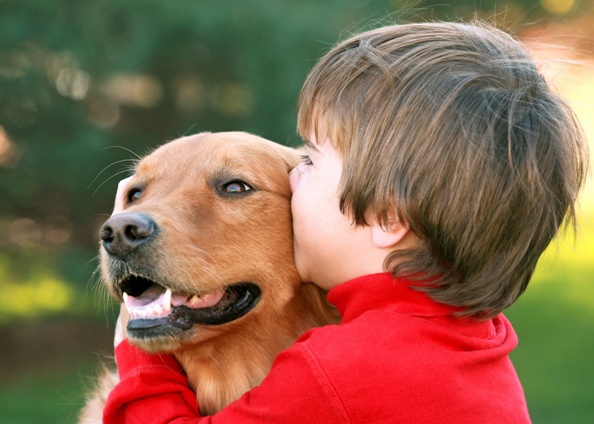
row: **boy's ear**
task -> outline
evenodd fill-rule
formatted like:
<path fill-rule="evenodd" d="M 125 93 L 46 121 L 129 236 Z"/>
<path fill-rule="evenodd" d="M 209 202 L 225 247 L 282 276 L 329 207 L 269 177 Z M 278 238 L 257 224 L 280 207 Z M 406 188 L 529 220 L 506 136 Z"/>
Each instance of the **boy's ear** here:
<path fill-rule="evenodd" d="M 388 248 L 393 247 L 400 243 L 409 232 L 409 228 L 396 219 L 389 219 L 386 226 L 382 225 L 376 222 L 371 227 L 372 240 L 375 246 L 379 248 Z"/>

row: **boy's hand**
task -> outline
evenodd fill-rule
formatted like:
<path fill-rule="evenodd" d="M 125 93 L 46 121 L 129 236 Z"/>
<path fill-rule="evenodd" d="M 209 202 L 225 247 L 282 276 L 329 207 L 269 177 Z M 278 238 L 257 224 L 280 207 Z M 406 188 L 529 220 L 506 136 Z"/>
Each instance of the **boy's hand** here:
<path fill-rule="evenodd" d="M 114 342 L 114 347 L 117 347 L 127 336 L 127 326 L 129 319 L 129 315 L 126 307 L 123 303 L 120 308 L 120 313 L 116 324 Z"/>

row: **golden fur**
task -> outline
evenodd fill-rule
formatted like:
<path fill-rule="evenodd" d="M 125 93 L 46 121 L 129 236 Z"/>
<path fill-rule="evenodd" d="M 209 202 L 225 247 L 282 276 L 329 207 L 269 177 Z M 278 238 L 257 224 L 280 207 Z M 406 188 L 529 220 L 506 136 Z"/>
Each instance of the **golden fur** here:
<path fill-rule="evenodd" d="M 204 295 L 239 282 L 252 282 L 261 289 L 260 301 L 242 317 L 217 325 L 195 324 L 188 330 L 141 337 L 128 335 L 132 343 L 147 351 L 173 353 L 187 373 L 190 385 L 195 390 L 201 414 L 213 414 L 262 381 L 277 354 L 288 347 L 305 331 L 312 327 L 337 322 L 336 311 L 325 302 L 325 292 L 313 285 L 301 283 L 293 262 L 291 228 L 289 172 L 299 161 L 299 154 L 294 150 L 246 133 L 202 133 L 176 140 L 161 147 L 139 162 L 133 176 L 118 193 L 114 212 L 105 225 L 127 216 L 148 215 L 158 229 L 147 242 L 118 257 L 107 250 L 113 234 L 104 235 L 102 228 L 101 265 L 102 275 L 111 294 L 121 302 L 123 287 L 133 283 L 121 283 L 122 276 L 127 273 L 146 278 L 178 293 Z M 117 380 L 112 374 L 101 379 L 100 388 L 94 392 L 81 414 L 81 423 L 99 422 L 106 396 Z M 240 191 L 227 193 L 231 189 Z"/>

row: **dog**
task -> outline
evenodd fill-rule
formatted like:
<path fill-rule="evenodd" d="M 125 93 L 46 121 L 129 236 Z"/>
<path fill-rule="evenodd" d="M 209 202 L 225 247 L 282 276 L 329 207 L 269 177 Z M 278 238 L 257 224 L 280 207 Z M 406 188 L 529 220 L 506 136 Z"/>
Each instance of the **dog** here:
<path fill-rule="evenodd" d="M 268 372 L 277 354 L 288 347 L 303 333 L 313 327 L 338 323 L 338 313 L 325 299 L 326 292 L 314 285 L 301 282 L 293 261 L 292 227 L 290 208 L 291 193 L 288 172 L 300 162 L 299 153 L 295 150 L 247 133 L 229 132 L 225 133 L 202 133 L 177 139 L 160 147 L 139 162 L 132 177 L 120 183 L 113 213 L 100 230 L 100 257 L 102 277 L 112 297 L 125 304 L 130 318 L 126 328 L 130 342 L 148 352 L 173 354 L 182 365 L 196 394 L 201 414 L 212 415 L 261 382 Z M 99 385 L 81 413 L 80 423 L 101 422 L 102 409 L 109 392 L 117 382 L 117 374 L 109 372 L 100 379 Z"/>

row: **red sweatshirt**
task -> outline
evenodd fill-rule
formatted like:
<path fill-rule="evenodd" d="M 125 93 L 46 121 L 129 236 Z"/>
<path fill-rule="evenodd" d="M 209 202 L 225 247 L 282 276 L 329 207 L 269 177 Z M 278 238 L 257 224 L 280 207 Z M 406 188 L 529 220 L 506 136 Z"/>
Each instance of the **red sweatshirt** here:
<path fill-rule="evenodd" d="M 338 307 L 342 317 L 340 325 L 313 329 L 306 333 L 289 349 L 279 354 L 269 374 L 261 384 L 212 417 L 199 417 L 195 397 L 174 357 L 144 354 L 125 341 L 116 348 L 116 356 L 122 382 L 110 394 L 104 413 L 104 423 L 179 423 L 395 423 L 518 424 L 530 422 L 523 390 L 508 355 L 517 346 L 517 338 L 508 320 L 502 314 L 491 320 L 457 319 L 452 316 L 453 308 L 433 301 L 424 293 L 410 289 L 407 281 L 392 279 L 389 274 L 376 274 L 355 279 L 333 288 L 328 295 L 329 301 Z"/>

